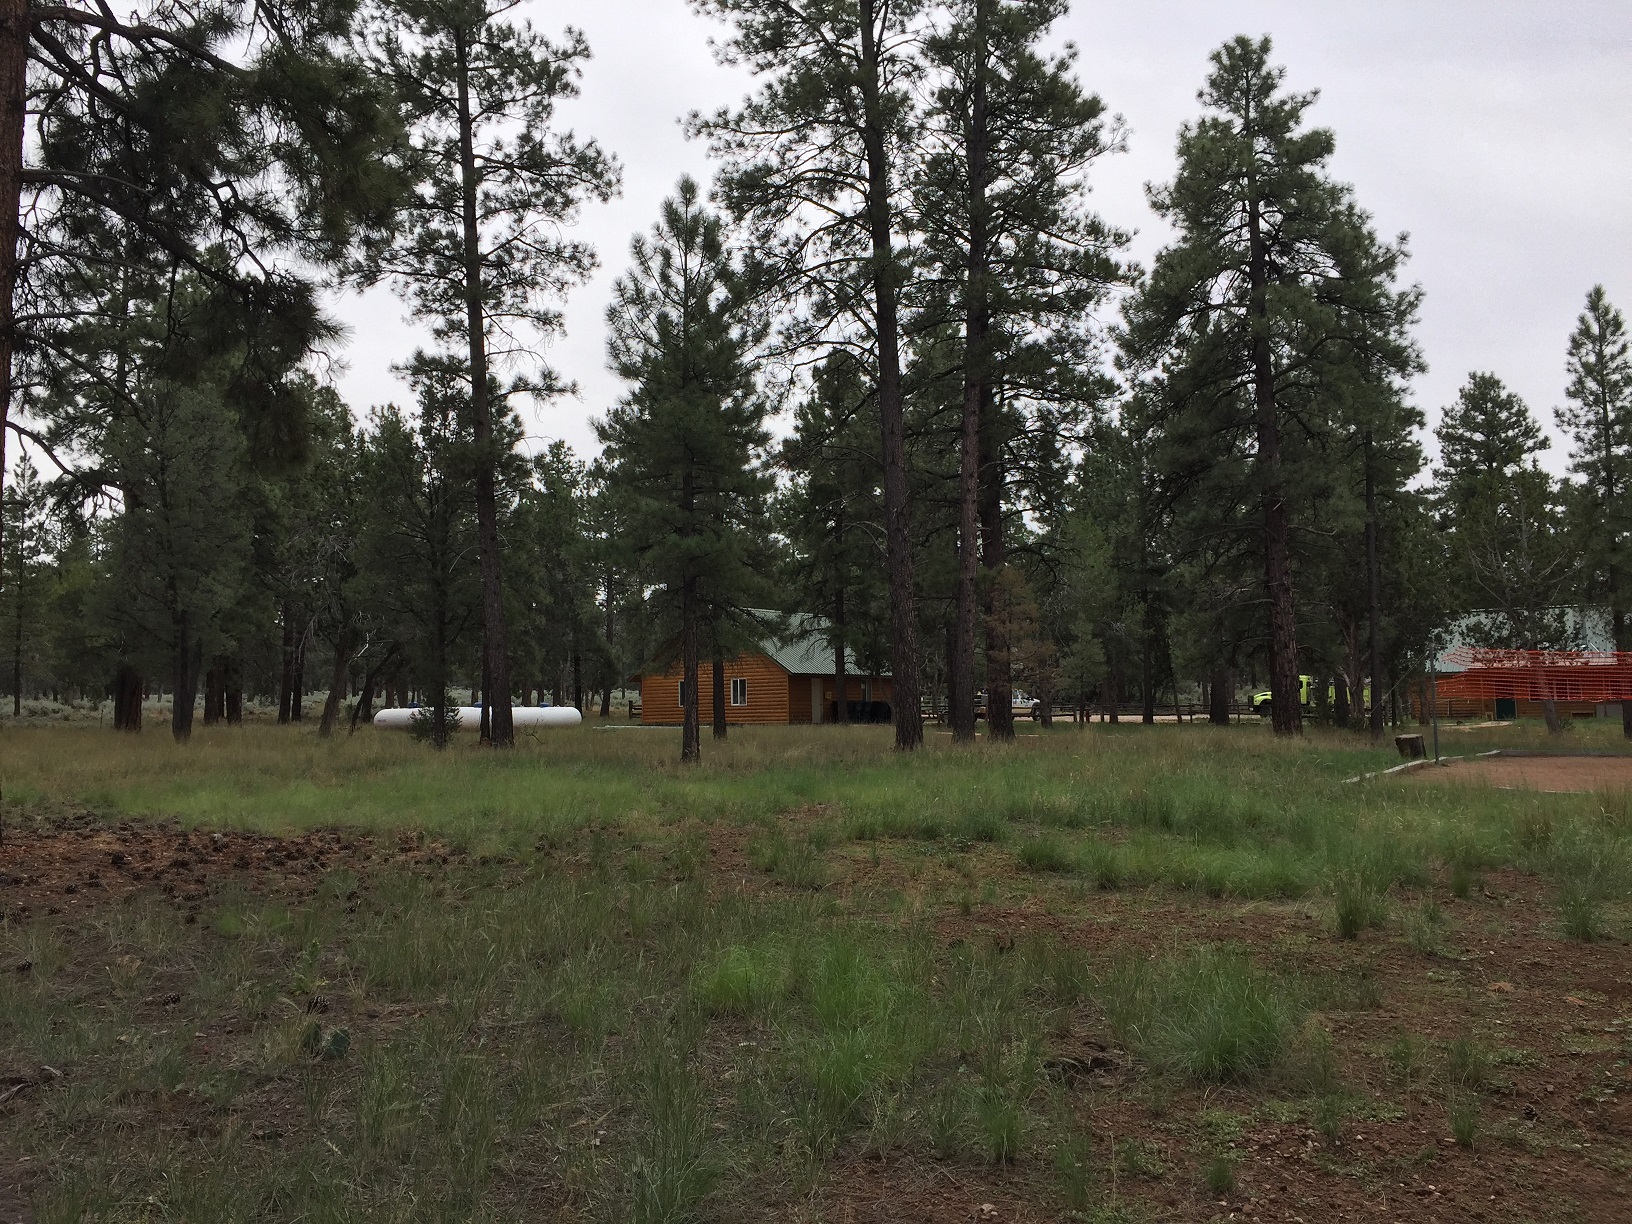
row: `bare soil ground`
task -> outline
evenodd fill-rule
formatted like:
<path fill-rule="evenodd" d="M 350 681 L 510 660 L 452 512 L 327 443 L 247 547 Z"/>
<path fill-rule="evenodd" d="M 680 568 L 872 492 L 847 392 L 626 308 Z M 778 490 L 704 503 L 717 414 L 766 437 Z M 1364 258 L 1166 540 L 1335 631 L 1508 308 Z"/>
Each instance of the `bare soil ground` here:
<path fill-rule="evenodd" d="M 1103 1019 L 1084 1005 L 1056 1035 L 1043 1065 L 1074 1090 L 1074 1107 L 1114 1151 L 1115 1199 L 1128 1214 L 1088 1219 L 1315 1221 L 1624 1221 L 1632 1218 L 1632 951 L 1624 941 L 1565 945 L 1556 932 L 1543 881 L 1513 869 L 1490 872 L 1465 900 L 1435 892 L 1446 912 L 1446 946 L 1433 954 L 1413 949 L 1397 929 L 1372 930 L 1349 942 L 1333 938 L 1314 902 L 1238 902 L 1165 891 L 1085 892 L 1081 883 L 1015 873 L 1012 854 L 979 844 L 956 856 L 844 844 L 832 852 L 831 898 L 864 917 L 881 891 L 913 897 L 947 944 L 987 940 L 999 950 L 1031 937 L 1050 937 L 1106 957 L 1144 954 L 1196 942 L 1231 941 L 1286 971 L 1335 974 L 1374 1000 L 1328 1018 L 1352 1110 L 1337 1127 L 1320 1127 L 1300 1104 L 1255 1087 L 1154 1084 L 1108 1039 Z M 162 824 L 106 824 L 87 813 L 9 835 L 0 878 L 0 910 L 13 916 L 82 915 L 148 891 L 197 916 L 224 887 L 293 897 L 312 891 L 324 872 L 345 867 L 363 878 L 385 867 L 443 873 L 466 861 L 433 841 L 320 832 L 293 838 L 183 830 Z M 841 1151 L 810 1201 L 776 1204 L 764 1218 L 866 1222 L 1041 1221 L 1060 1219 L 1054 1170 L 1039 1156 L 1005 1168 L 941 1161 L 916 1151 Z M 1402 1036 L 1432 1044 L 1476 1032 L 1497 1056 L 1477 1143 L 1458 1145 L 1448 1130 L 1443 1091 L 1389 1055 Z M 1421 773 L 1476 784 L 1585 789 L 1632 782 L 1632 760 L 1508 758 Z M 746 847 L 753 830 L 724 822 L 681 832 L 706 839 L 713 887 L 768 895 L 785 887 L 754 866 Z M 42 1081 L 0 1103 L 0 1129 L 22 1122 L 53 1088 Z M 1235 1189 L 1210 1193 L 1196 1171 L 1221 1147 L 1236 1161 Z M 18 1190 L 0 1166 L 0 1221 L 26 1220 Z M 973 879 L 996 883 L 996 899 L 954 904 L 946 900 Z M 27 1073 L 0 1054 L 0 1075 Z M 558 870 L 575 871 L 571 854 L 556 858 Z M 539 1203 L 539 1218 L 568 1218 Z M 1220 1139 L 1218 1118 L 1235 1129 Z"/>
<path fill-rule="evenodd" d="M 1439 785 L 1481 786 L 1555 793 L 1583 793 L 1632 790 L 1632 756 L 1544 755 L 1504 755 L 1500 756 L 1462 759 L 1410 771 L 1406 776 L 1414 782 Z"/>

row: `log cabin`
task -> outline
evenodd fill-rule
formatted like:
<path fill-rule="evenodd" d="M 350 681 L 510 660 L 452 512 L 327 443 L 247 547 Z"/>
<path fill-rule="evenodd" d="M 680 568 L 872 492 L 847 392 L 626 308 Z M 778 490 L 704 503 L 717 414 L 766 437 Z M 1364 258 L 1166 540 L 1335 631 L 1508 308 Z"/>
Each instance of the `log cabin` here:
<path fill-rule="evenodd" d="M 820 617 L 793 616 L 786 639 L 768 635 L 759 647 L 725 660 L 726 720 L 729 725 L 810 725 L 837 721 L 837 691 L 833 650 Z M 682 663 L 675 657 L 665 665 L 650 667 L 638 677 L 641 696 L 641 722 L 646 725 L 679 725 L 683 722 Z M 887 673 L 860 671 L 852 652 L 846 649 L 846 701 L 851 722 L 889 722 L 891 715 L 891 681 Z M 699 666 L 699 718 L 705 728 L 713 720 L 712 661 L 704 657 Z"/>

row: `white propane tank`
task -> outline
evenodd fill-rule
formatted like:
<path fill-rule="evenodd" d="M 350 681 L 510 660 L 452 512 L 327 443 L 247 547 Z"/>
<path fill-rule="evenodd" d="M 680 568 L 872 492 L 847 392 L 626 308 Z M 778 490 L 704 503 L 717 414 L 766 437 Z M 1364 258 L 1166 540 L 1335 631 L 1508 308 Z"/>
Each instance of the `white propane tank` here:
<path fill-rule="evenodd" d="M 575 707 L 531 707 L 513 706 L 512 711 L 513 726 L 517 729 L 576 726 L 582 723 L 582 714 Z M 372 721 L 375 728 L 405 730 L 412 726 L 413 720 L 420 712 L 419 708 L 390 708 L 380 710 Z M 474 706 L 457 706 L 458 728 L 462 730 L 480 730 L 481 708 Z"/>

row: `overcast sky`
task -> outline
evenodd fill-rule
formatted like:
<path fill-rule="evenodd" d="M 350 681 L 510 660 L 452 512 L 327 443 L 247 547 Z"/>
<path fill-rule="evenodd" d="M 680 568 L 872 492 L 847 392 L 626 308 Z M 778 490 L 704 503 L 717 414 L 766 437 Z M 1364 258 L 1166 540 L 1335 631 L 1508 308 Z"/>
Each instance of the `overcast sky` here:
<path fill-rule="evenodd" d="M 1107 220 L 1136 232 L 1132 255 L 1146 264 L 1164 240 L 1164 228 L 1145 204 L 1144 185 L 1171 177 L 1176 129 L 1195 114 L 1208 53 L 1230 36 L 1270 34 L 1291 88 L 1321 90 L 1310 120 L 1336 132 L 1335 174 L 1351 184 L 1383 234 L 1410 233 L 1409 275 L 1427 290 L 1418 337 L 1430 369 L 1414 390 L 1431 423 L 1471 370 L 1493 370 L 1519 393 L 1548 428 L 1564 387 L 1564 345 L 1591 285 L 1602 282 L 1622 310 L 1632 310 L 1632 4 L 1625 0 L 1369 0 L 1357 4 L 1301 0 L 1076 0 L 1057 32 L 1078 46 L 1080 78 L 1128 125 L 1128 152 L 1102 161 L 1092 177 L 1096 207 Z M 567 300 L 567 332 L 546 355 L 581 394 L 525 413 L 531 446 L 562 437 L 583 455 L 597 448 L 589 422 L 617 399 L 621 386 L 605 367 L 604 309 L 634 233 L 649 227 L 680 174 L 711 175 L 703 148 L 684 139 L 677 120 L 689 111 L 734 103 L 752 86 L 746 75 L 716 64 L 708 40 L 722 32 L 679 0 L 529 0 L 524 11 L 548 34 L 570 23 L 585 31 L 595 57 L 585 70 L 581 98 L 561 108 L 562 121 L 617 155 L 625 171 L 621 198 L 586 210 L 576 230 L 600 252 L 601 271 Z M 389 291 L 336 300 L 335 311 L 352 329 L 339 385 L 355 410 L 407 396 L 390 370 L 420 342 Z M 1549 466 L 1563 467 L 1557 445 Z"/>

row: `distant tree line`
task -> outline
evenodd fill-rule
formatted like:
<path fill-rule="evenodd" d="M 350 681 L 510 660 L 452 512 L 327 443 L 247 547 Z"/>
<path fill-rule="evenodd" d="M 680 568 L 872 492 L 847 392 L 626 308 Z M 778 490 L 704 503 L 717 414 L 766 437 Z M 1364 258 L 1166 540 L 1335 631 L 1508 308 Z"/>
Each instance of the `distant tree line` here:
<path fill-rule="evenodd" d="M 522 453 L 521 409 L 570 391 L 537 355 L 597 257 L 565 228 L 582 207 L 619 189 L 616 160 L 557 119 L 589 49 L 577 33 L 547 40 L 496 0 L 343 0 L 42 8 L 0 0 L 0 193 L 0 368 L 9 375 L 5 430 L 28 444 L 11 469 L 0 546 L 0 688 L 111 700 L 116 727 L 140 730 L 144 693 L 171 694 L 171 732 L 241 718 L 247 697 L 329 734 L 387 704 L 418 700 L 442 744 L 455 686 L 481 694 L 485 740 L 512 743 L 512 702 L 601 703 L 650 660 L 682 665 L 685 760 L 701 756 L 700 684 L 723 685 L 722 661 L 767 630 L 766 610 L 819 614 L 836 652 L 893 675 L 896 746 L 918 746 L 927 709 L 969 740 L 983 704 L 990 737 L 1013 737 L 1012 692 L 1111 716 L 1197 701 L 1224 723 L 1246 685 L 1266 684 L 1277 733 L 1301 731 L 1300 675 L 1311 675 L 1319 717 L 1379 734 L 1449 626 L 1475 611 L 1491 645 L 1576 646 L 1564 604 L 1605 607 L 1617 649 L 1632 650 L 1632 364 L 1623 316 L 1596 287 L 1564 347 L 1569 478 L 1542 469 L 1540 424 L 1494 373 L 1473 373 L 1438 427 L 1440 465 L 1427 471 L 1410 381 L 1423 369 L 1405 238 L 1386 239 L 1330 166 L 1336 138 L 1308 121 L 1316 96 L 1286 91 L 1269 40 L 1233 39 L 1215 51 L 1171 181 L 1149 191 L 1174 236 L 1145 269 L 1128 262 L 1126 232 L 1088 207 L 1093 168 L 1122 148 L 1122 128 L 1048 40 L 1065 0 L 693 0 L 725 27 L 719 54 L 756 74 L 742 105 L 687 119 L 720 168 L 711 192 L 685 179 L 632 250 L 608 311 L 609 360 L 627 392 L 599 418 L 600 454 Z M 319 305 L 323 283 L 393 286 L 434 343 L 402 358 L 412 404 L 345 405 L 325 375 L 343 337 Z"/>

